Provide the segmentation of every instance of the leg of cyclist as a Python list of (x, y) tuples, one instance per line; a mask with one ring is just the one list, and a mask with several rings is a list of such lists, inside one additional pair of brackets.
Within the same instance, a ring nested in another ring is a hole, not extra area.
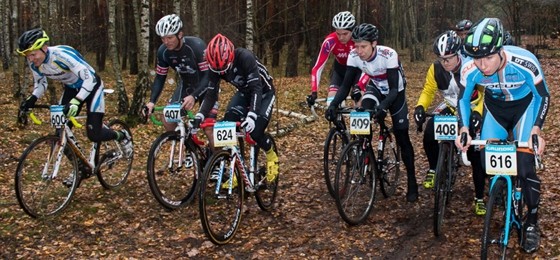
[(482, 216), (486, 214), (486, 207), (483, 200), (484, 196), (485, 183), (486, 179), (486, 174), (482, 166), (482, 162), (480, 152), (476, 150), (471, 145), (467, 152), (467, 156), (471, 163), (472, 171), (472, 175), (475, 192), (474, 205), (474, 210), (476, 215)]
[(439, 153), (439, 147), (438, 142), (435, 138), (434, 131), (434, 120), (432, 116), (426, 123), (423, 138), (423, 146), (428, 162), (429, 168), (426, 173), (425, 179), (423, 183), (423, 187), (427, 189), (431, 189), (434, 187), (435, 177), (435, 170), (437, 166), (438, 157)]

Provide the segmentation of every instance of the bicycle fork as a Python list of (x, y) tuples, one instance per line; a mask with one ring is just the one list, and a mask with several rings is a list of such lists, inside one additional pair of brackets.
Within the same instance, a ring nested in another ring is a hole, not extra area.
[(499, 239), (501, 240), (497, 241), (493, 240), (492, 243), (497, 244), (503, 247), (507, 246), (509, 242), (509, 238), (511, 230), (511, 227), (515, 224), (517, 228), (521, 228), (521, 223), (515, 217), (513, 209), (512, 211), (512, 206), (517, 207), (517, 202), (513, 202), (514, 198), (513, 196), (520, 197), (520, 191), (518, 196), (517, 191), (512, 191), (512, 187), (513, 183), (510, 177), (499, 176), (495, 176), (492, 180), (490, 186), (490, 190), (492, 190), (496, 182), (500, 179), (504, 179), (506, 185), (505, 189), (506, 193), (506, 206), (505, 211), (503, 232), (501, 237)]

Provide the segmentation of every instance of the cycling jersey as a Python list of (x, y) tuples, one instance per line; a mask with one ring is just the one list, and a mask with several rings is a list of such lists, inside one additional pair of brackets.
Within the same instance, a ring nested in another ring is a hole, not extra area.
[[(440, 61), (435, 61), (429, 68), (426, 77), (425, 84), (418, 101), (417, 106), (421, 105), (426, 110), (429, 108), (438, 90), (442, 95), (445, 103), (452, 113), (456, 113), (457, 102), (460, 92), (459, 82), (460, 74), (460, 68), (455, 72), (446, 71), (443, 67)], [(474, 105), (473, 109), (482, 115), (483, 106), (482, 97), (482, 91), (473, 92), (470, 103)], [(458, 66), (459, 66), (472, 58), (467, 58), (459, 54), (461, 60)]]
[(363, 61), (354, 50), (350, 52), (350, 55), (347, 61), (347, 71), (344, 80), (331, 105), (337, 106), (345, 99), (349, 92), (351, 87), (355, 82), (356, 78), (359, 78), (362, 72), (368, 75), (372, 84), (378, 88), (382, 95), (387, 97), (378, 104), (381, 109), (387, 109), (392, 103), (396, 99), (397, 93), (404, 90), (406, 83), (405, 76), (396, 51), (391, 48), (380, 45), (375, 46), (375, 53), (371, 59), (367, 61)]
[(161, 93), (170, 67), (176, 71), (180, 76), (181, 81), (177, 87), (177, 94), (172, 98), (174, 102), (188, 95), (192, 95), (197, 101), (201, 98), (205, 91), (208, 84), (208, 64), (204, 57), (204, 52), (206, 48), (206, 43), (198, 37), (186, 36), (182, 38), (182, 47), (178, 50), (169, 50), (163, 43), (159, 48), (157, 54), (156, 76), (154, 80), (150, 101), (155, 104)]
[(528, 122), (535, 126), (542, 127), (548, 111), (549, 105), (549, 91), (539, 63), (535, 56), (527, 50), (514, 46), (504, 46), (504, 59), (506, 59), (506, 63), (503, 68), (493, 75), (489, 76), (484, 76), (476, 67), (473, 60), (464, 63), (461, 70), (461, 84), (465, 87), (458, 105), (460, 125), (468, 127), (469, 125), (470, 109), (463, 109), (469, 106), (470, 99), (468, 98), (474, 90), (476, 83), (485, 88), (485, 99), (489, 98), (496, 101), (508, 103), (508, 102), (522, 100), (529, 95), (533, 95), (536, 108), (534, 121)]
[(206, 95), (199, 111), (206, 117), (213, 105), (218, 100), (219, 84), (221, 79), (225, 80), (236, 87), (238, 91), (244, 93), (247, 98), (250, 99), (249, 107), (249, 111), (257, 113), (261, 105), (262, 96), (267, 93), (275, 93), (272, 76), (269, 74), (265, 66), (259, 62), (258, 58), (249, 50), (242, 48), (236, 48), (234, 52), (234, 60), (231, 68), (227, 70), (224, 74), (213, 73), (209, 73), (209, 82)]
[(326, 37), (322, 44), (320, 52), (316, 62), (312, 69), (311, 76), (311, 92), (318, 92), (318, 86), (320, 82), (322, 72), (331, 52), (335, 58), (335, 64), (333, 67), (333, 73), (337, 73), (343, 76), (347, 61), (348, 56), (350, 52), (354, 47), (354, 42), (351, 40), (344, 44), (340, 42), (335, 31)]
[(70, 46), (62, 45), (56, 46), (47, 46), (46, 56), (44, 62), (37, 68), (32, 62), (30, 65), (34, 80), (34, 89), (32, 94), (39, 98), (43, 95), (48, 85), (47, 78), (62, 82), (67, 87), (79, 90), (76, 96), (79, 100), (85, 100), (90, 94), (96, 84), (99, 84), (95, 71), (84, 59), (80, 53)]

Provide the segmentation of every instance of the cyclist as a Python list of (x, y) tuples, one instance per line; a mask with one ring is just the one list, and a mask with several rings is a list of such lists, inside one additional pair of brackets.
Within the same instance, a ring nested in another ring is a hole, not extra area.
[[(461, 38), (452, 30), (448, 30), (437, 37), (433, 45), (433, 52), (438, 58), (429, 68), (426, 77), (425, 83), (414, 112), (414, 119), (420, 130), (426, 120), (426, 116), (425, 112), (432, 102), (435, 96), (438, 91), (443, 95), (443, 102), (436, 107), (434, 112), (442, 115), (447, 114), (455, 114), (458, 96), (460, 92), (459, 83), (461, 64), (470, 59), (458, 54), (462, 46)], [(437, 165), (439, 150), (438, 142), (435, 138), (434, 131), (434, 118), (430, 118), (427, 123), (423, 138), (423, 147), (428, 160), (429, 166), (423, 185), (427, 189), (433, 188), (435, 183), (435, 170)], [(475, 190), (475, 198), (474, 202), (475, 214), (479, 215), (483, 215), (487, 212), (483, 200), (484, 194), (485, 178), (485, 174), (481, 164), (479, 152), (471, 148), (468, 152), (468, 157), (472, 164), (472, 173)], [(471, 106), (475, 106), (474, 111), (471, 115), (471, 125), (479, 126), (483, 107), (482, 97), (484, 93), (480, 89), (473, 92), (471, 99)]]
[[(236, 87), (237, 91), (230, 100), (224, 116), (224, 121), (240, 121), (244, 118), (242, 125), (253, 140), (257, 142), (258, 146), (266, 152), (268, 172), (266, 176), (267, 182), (274, 182), (278, 175), (278, 158), (271, 141), (264, 133), (270, 121), (275, 97), (275, 89), (273, 85), (273, 79), (265, 67), (252, 52), (244, 48), (235, 48), (232, 42), (225, 36), (218, 34), (208, 42), (205, 56), (211, 71), (207, 91), (199, 111), (196, 115), (194, 124), (197, 128), (211, 110), (218, 98), (220, 80), (222, 79)], [(233, 185), (237, 185), (237, 180), (234, 178)]]
[(472, 21), (467, 19), (464, 19), (460, 21), (455, 25), (455, 30), (459, 37), (464, 41), (465, 38), (469, 30), (472, 26)]
[[(461, 84), (465, 86), (459, 100), (458, 109), (460, 133), (468, 132), (470, 112), (470, 96), (474, 89), (475, 84), (481, 85), (485, 88), (484, 101), (484, 108), (481, 127), (481, 139), (485, 140), (490, 138), (507, 139), (510, 131), (514, 140), (532, 143), (531, 135), (536, 134), (539, 138), (539, 148), (536, 154), (542, 154), (545, 146), (541, 131), (550, 105), (549, 100), (550, 96), (540, 63), (534, 55), (528, 51), (519, 47), (507, 45), (503, 46), (504, 32), (501, 21), (496, 18), (485, 18), (476, 23), (468, 33), (464, 46), (465, 53), (473, 58), (462, 66), (461, 75)], [(540, 181), (534, 169), (534, 156), (524, 152), (518, 152), (517, 158), (518, 174), (523, 183), (524, 198), (528, 208), (528, 214), (523, 228), (524, 232), (522, 247), (527, 252), (533, 252), (538, 249), (540, 240), (540, 233), (537, 222), (540, 197)], [(467, 145), (463, 147), (459, 139), (456, 139), (456, 145), (464, 151), (468, 148), (471, 139), (468, 135)]]
[[(206, 46), (205, 42), (201, 38), (190, 36), (183, 36), (182, 28), (183, 24), (179, 16), (175, 14), (170, 14), (161, 18), (157, 23), (155, 29), (157, 35), (161, 37), (162, 43), (157, 52), (156, 78), (155, 77), (149, 102), (145, 105), (147, 109), (145, 116), (149, 116), (153, 111), (154, 106), (162, 92), (167, 75), (170, 67), (176, 71), (181, 78), (171, 98), (169, 99), (168, 104), (181, 102), (184, 109), (191, 110), (196, 101), (201, 101), (205, 93), (208, 82), (208, 64), (204, 58), (204, 53)], [(208, 120), (216, 119), (218, 104), (215, 103)], [(164, 121), (164, 126), (167, 131), (174, 131), (176, 123), (168, 123)], [(205, 132), (207, 136), (211, 136), (212, 132), (212, 128), (206, 128)], [(212, 138), (208, 138), (212, 148), (213, 144)]]
[(322, 72), (328, 60), (330, 53), (335, 57), (330, 78), (330, 83), (327, 100), (327, 105), (329, 104), (336, 93), (345, 75), (347, 58), (350, 52), (354, 47), (354, 43), (351, 38), (352, 36), (352, 30), (355, 26), (355, 17), (348, 11), (338, 12), (333, 18), (332, 25), (336, 31), (328, 35), (323, 42), (316, 62), (311, 72), (311, 94), (307, 98), (308, 105), (313, 106), (317, 98), (317, 94)]
[[(103, 90), (105, 85), (94, 69), (88, 64), (80, 53), (72, 47), (64, 45), (48, 46), (49, 37), (45, 31), (40, 28), (25, 31), (18, 39), (17, 53), (26, 57), (34, 80), (34, 88), (32, 93), (20, 106), (20, 110), (26, 111), (34, 107), (38, 98), (42, 97), (48, 86), (47, 78), (62, 82), (64, 91), (59, 103), (65, 105), (64, 112), (67, 117), (78, 116), (84, 102), (87, 104), (87, 137), (93, 142), (98, 142), (112, 140), (118, 140), (127, 157), (132, 156), (133, 149), (130, 134), (125, 130), (116, 131), (103, 127), (103, 119), (105, 111), (105, 106)], [(84, 165), (80, 165), (80, 170), (84, 171)]]
[(351, 51), (347, 63), (347, 70), (343, 81), (334, 99), (329, 106), (325, 114), (326, 119), (330, 121), (336, 120), (336, 111), (338, 106), (348, 94), (355, 78), (363, 72), (371, 78), (367, 84), (365, 93), (361, 100), (363, 108), (376, 110), (375, 116), (377, 120), (383, 120), (388, 110), (391, 114), (394, 132), (397, 143), (401, 148), (402, 158), (407, 170), (408, 187), (406, 197), (407, 201), (412, 202), (418, 200), (418, 186), (416, 182), (414, 160), (414, 151), (408, 133), (409, 121), (405, 90), (406, 82), (403, 69), (398, 58), (397, 52), (391, 48), (377, 44), (378, 36), (378, 30), (373, 24), (363, 23), (353, 29), (352, 36), (356, 48)]

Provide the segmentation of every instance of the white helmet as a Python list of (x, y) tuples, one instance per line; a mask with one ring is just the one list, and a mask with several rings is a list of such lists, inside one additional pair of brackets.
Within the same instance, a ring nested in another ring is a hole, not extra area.
[(348, 11), (342, 11), (344, 12), (340, 12), (336, 15), (334, 17), (332, 21), (332, 25), (335, 29), (339, 29), (352, 30), (352, 29), (355, 25), (355, 17)]
[(155, 29), (157, 35), (161, 37), (178, 34), (177, 33), (182, 29), (183, 25), (183, 24), (179, 16), (175, 14), (171, 14), (163, 17), (157, 22)]

